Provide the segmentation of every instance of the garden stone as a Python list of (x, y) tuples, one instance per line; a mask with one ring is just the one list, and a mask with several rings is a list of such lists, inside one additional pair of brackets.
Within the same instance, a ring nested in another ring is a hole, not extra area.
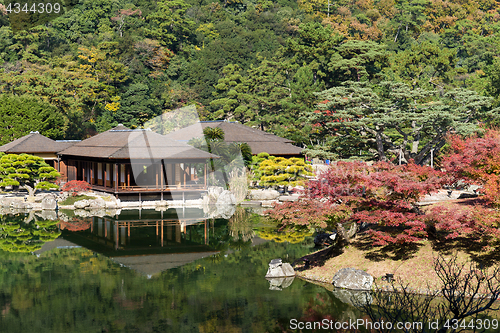
[(294, 280), (294, 277), (287, 277), (283, 278), (268, 278), (267, 280), (269, 281), (270, 285), (269, 290), (277, 290), (279, 291), (286, 288), (290, 286)]
[(26, 202), (18, 200), (13, 200), (11, 203), (11, 208), (18, 209), (24, 209), (22, 210), (28, 209), (32, 209), (33, 207), (31, 203)]
[(105, 201), (105, 208), (108, 209), (115, 209), (119, 207), (119, 201), (113, 197), (112, 196), (111, 200), (107, 201)]
[(458, 199), (461, 199), (474, 198), (478, 197), (478, 194), (472, 192), (472, 193), (463, 192), (459, 195)]
[(227, 190), (224, 190), (219, 196), (216, 203), (216, 206), (234, 205), (238, 204), (237, 203), (236, 199), (233, 193)]
[(273, 190), (250, 190), (249, 195), (249, 199), (254, 200), (273, 200), (277, 199), (280, 195), (279, 191)]
[(54, 210), (50, 210), (44, 209), (46, 210), (42, 210), (41, 215), (42, 219), (46, 220), (50, 220), (55, 221), (53, 220), (58, 220), (56, 211)]
[(15, 199), (11, 198), (6, 197), (2, 198), (1, 202), (1, 206), (4, 208), (8, 208), (10, 207), (12, 202)]
[(284, 202), (293, 202), (298, 200), (299, 198), (300, 197), (296, 195), (292, 195), (290, 196), (281, 196), (277, 199), (279, 199), (279, 201)]
[(241, 203), (240, 201), (240, 206), (262, 206), (262, 202), (258, 201), (242, 201)]
[(333, 282), (332, 282), (335, 287), (348, 289), (355, 290), (371, 290), (373, 282), (373, 277), (369, 274), (364, 271), (353, 268), (343, 268), (336, 273), (333, 278)]
[(90, 215), (88, 211), (84, 209), (75, 209), (74, 212), (75, 216), (84, 217), (89, 217)]
[(156, 207), (166, 207), (168, 206), (168, 202), (165, 200), (159, 200), (161, 201), (157, 201), (155, 204)]
[(90, 204), (89, 200), (83, 199), (85, 200), (80, 200), (75, 202), (74, 205), (75, 208), (78, 209), (83, 209), (89, 206)]
[(44, 196), (41, 202), (41, 206), (42, 210), (55, 210), (57, 205), (56, 197), (54, 195), (50, 194)]
[(105, 210), (103, 208), (99, 209), (97, 209), (87, 208), (89, 216), (104, 217), (106, 214)]
[(234, 214), (236, 210), (236, 207), (233, 205), (217, 205), (216, 208), (216, 218), (220, 218), (227, 219), (231, 218)]
[(224, 191), (224, 188), (222, 187), (212, 186), (207, 188), (207, 193), (210, 197), (211, 196), (215, 198), (218, 198), (220, 194)]
[(266, 201), (262, 201), (262, 207), (269, 208), (270, 208), (274, 207), (277, 202), (278, 204), (278, 200), (264, 200)]
[(344, 303), (352, 306), (357, 307), (365, 305), (372, 304), (373, 299), (369, 291), (350, 290), (344, 289), (334, 288), (336, 289), (331, 290), (335, 297)]
[(275, 278), (288, 277), (295, 276), (295, 273), (293, 267), (288, 263), (282, 263), (282, 259), (274, 259), (269, 263), (269, 267), (265, 277), (268, 278)]
[(106, 202), (101, 198), (96, 198), (98, 199), (91, 200), (88, 207), (89, 209), (93, 209), (97, 210), (104, 209), (106, 206)]

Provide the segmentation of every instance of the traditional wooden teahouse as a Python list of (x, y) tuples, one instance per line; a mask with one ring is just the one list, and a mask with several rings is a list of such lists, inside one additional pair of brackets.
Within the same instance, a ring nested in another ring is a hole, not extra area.
[(59, 159), (57, 168), (62, 175), (64, 181), (79, 180), (88, 182), (94, 190), (106, 192), (122, 196), (128, 196), (135, 195), (140, 200), (146, 195), (163, 198), (166, 194), (168, 199), (177, 193), (182, 199), (186, 193), (200, 193), (206, 190), (207, 160), (219, 157), (209, 153), (195, 148), (185, 143), (176, 141), (165, 136), (148, 130), (133, 130), (121, 125), (75, 144), (58, 152)]
[(71, 140), (53, 140), (42, 135), (37, 132), (31, 132), (31, 133), (15, 140), (0, 147), (0, 151), (9, 154), (17, 154), (26, 153), (41, 157), (51, 166), (57, 168), (57, 161), (58, 159), (57, 152), (67, 148), (79, 141)]
[(203, 130), (206, 128), (220, 128), (224, 133), (224, 141), (230, 143), (238, 143), (242, 142), (246, 143), (250, 146), (253, 156), (265, 151), (271, 155), (284, 157), (288, 158), (293, 157), (303, 157), (302, 152), (303, 149), (294, 145), (292, 140), (280, 137), (270, 133), (235, 122), (223, 121), (201, 121), (173, 132), (166, 134), (167, 137), (182, 142), (186, 142), (193, 138), (199, 137), (203, 137)]

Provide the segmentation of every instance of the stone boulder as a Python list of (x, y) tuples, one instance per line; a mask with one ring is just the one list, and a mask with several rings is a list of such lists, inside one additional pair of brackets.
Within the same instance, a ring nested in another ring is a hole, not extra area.
[(108, 209), (116, 209), (120, 207), (120, 199), (116, 199), (115, 197), (110, 197), (110, 200), (105, 201), (105, 208)]
[(82, 217), (89, 217), (90, 215), (88, 211), (84, 209), (75, 209), (74, 212), (75, 216)]
[(269, 289), (272, 290), (281, 290), (290, 286), (294, 280), (294, 277), (286, 277), (284, 278), (268, 278), (267, 280), (269, 281), (270, 285)]
[(279, 191), (273, 190), (250, 190), (248, 196), (249, 199), (254, 200), (277, 200), (280, 195)]
[(81, 200), (77, 201), (73, 204), (76, 210), (77, 209), (83, 209), (89, 206), (90, 204), (89, 200), (83, 199), (85, 200)]
[(269, 267), (265, 277), (268, 278), (278, 278), (295, 276), (295, 273), (293, 267), (288, 263), (282, 263), (282, 259), (274, 259), (269, 263)]
[(55, 195), (49, 194), (48, 194), (44, 196), (41, 202), (41, 206), (42, 210), (55, 210), (57, 206), (57, 203)]
[(100, 210), (106, 208), (106, 202), (101, 198), (96, 198), (98, 199), (91, 200), (88, 207), (89, 209)]
[(354, 290), (371, 290), (372, 285), (374, 280), (372, 276), (364, 271), (353, 268), (343, 268), (338, 271), (334, 276), (332, 282), (334, 286), (338, 288), (342, 288)]
[(9, 197), (3, 197), (0, 203), (1, 207), (5, 208), (9, 208), (11, 207), (11, 203), (15, 200), (13, 198)]
[(10, 207), (16, 209), (32, 209), (33, 207), (33, 205), (31, 203), (22, 201), (20, 200), (12, 200), (11, 203)]
[(211, 218), (218, 218), (227, 219), (231, 218), (234, 214), (237, 208), (233, 205), (216, 205), (212, 215)]
[(168, 205), (168, 201), (164, 200), (160, 200), (160, 201), (155, 202), (155, 206), (158, 207), (167, 207)]
[(280, 196), (278, 199), (279, 201), (284, 202), (292, 202), (300, 200), (298, 195), (291, 195), (289, 196)]
[(356, 307), (358, 307), (369, 304), (372, 304), (373, 299), (369, 291), (351, 290), (334, 288), (336, 289), (331, 290), (335, 297), (344, 303)]
[(45, 220), (50, 220), (55, 221), (53, 220), (58, 220), (57, 214), (55, 210), (44, 209), (41, 213), (41, 218)]
[(216, 203), (216, 207), (217, 206), (236, 205), (237, 203), (236, 199), (233, 193), (227, 190), (224, 190), (219, 196)]

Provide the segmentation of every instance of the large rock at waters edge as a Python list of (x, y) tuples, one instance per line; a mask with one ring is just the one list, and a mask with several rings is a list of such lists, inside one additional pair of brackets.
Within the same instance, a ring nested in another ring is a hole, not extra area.
[(369, 274), (364, 271), (353, 268), (343, 268), (336, 273), (333, 278), (332, 282), (335, 287), (348, 289), (355, 290), (371, 290), (373, 282), (373, 277)]
[(89, 206), (90, 204), (89, 200), (83, 199), (85, 200), (81, 200), (77, 201), (73, 204), (76, 209), (83, 209)]
[(267, 278), (268, 282), (269, 280), (270, 285), (269, 289), (272, 290), (281, 290), (288, 287), (293, 283), (294, 279), (294, 277), (286, 277), (282, 278)]
[(44, 196), (41, 202), (41, 206), (42, 210), (55, 210), (57, 205), (57, 203), (55, 195), (51, 194), (48, 194)]
[(249, 194), (248, 195), (249, 199), (254, 200), (273, 200), (277, 199), (280, 195), (279, 191), (273, 190), (250, 190)]
[(268, 278), (275, 278), (288, 277), (295, 276), (295, 273), (293, 267), (288, 263), (282, 263), (282, 259), (274, 259), (269, 263), (269, 267), (267, 273), (265, 277)]
[(13, 200), (11, 203), (11, 208), (18, 209), (32, 209), (33, 207), (33, 205), (31, 203), (22, 201), (20, 200)]
[(233, 193), (227, 190), (224, 190), (219, 196), (216, 203), (216, 206), (234, 205), (238, 204), (237, 203), (236, 199)]
[(89, 209), (100, 210), (106, 208), (106, 202), (101, 198), (96, 198), (98, 199), (91, 200), (88, 207)]
[(13, 198), (5, 197), (3, 197), (0, 202), (0, 205), (4, 208), (9, 208), (11, 207), (11, 203), (15, 200)]
[(336, 298), (344, 303), (352, 306), (357, 307), (373, 303), (373, 299), (369, 291), (351, 290), (341, 289), (335, 288), (332, 292)]

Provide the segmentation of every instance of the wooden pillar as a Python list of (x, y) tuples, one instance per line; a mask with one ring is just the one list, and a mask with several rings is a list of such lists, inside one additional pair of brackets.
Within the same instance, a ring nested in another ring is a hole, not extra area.
[(162, 219), (161, 224), (161, 245), (163, 248), (164, 242), (164, 223)]
[(104, 175), (103, 183), (105, 188), (107, 187), (107, 163), (103, 163)]
[(118, 223), (117, 221), (113, 222), (115, 223), (115, 250), (118, 250), (119, 244), (119, 230)]
[(180, 221), (176, 223), (175, 228), (175, 232), (176, 240), (174, 240), (178, 243), (181, 243), (181, 228)]
[(204, 234), (205, 244), (208, 244), (207, 237), (207, 221), (205, 218), (204, 223)]
[(127, 187), (130, 187), (130, 171), (131, 165), (128, 165), (128, 167), (126, 167), (127, 181)]
[(119, 176), (118, 165), (119, 164), (115, 163), (115, 177), (114, 181), (115, 185), (115, 192), (118, 192)]
[(173, 184), (175, 187), (176, 183), (176, 179), (175, 174), (176, 165), (174, 162), (172, 165), (172, 178)]
[(160, 166), (160, 182), (162, 191), (163, 191), (164, 185), (164, 166), (163, 161), (161, 161)]
[(181, 184), (184, 185), (185, 188), (186, 184), (186, 168), (187, 166), (185, 162), (184, 165), (184, 170), (181, 170), (184, 172), (182, 172), (184, 175), (184, 184)]
[(89, 184), (93, 185), (94, 183), (94, 174), (93, 170), (94, 164), (93, 162), (90, 162), (90, 175)]
[(204, 184), (206, 190), (207, 187), (207, 165), (205, 161), (204, 168)]

